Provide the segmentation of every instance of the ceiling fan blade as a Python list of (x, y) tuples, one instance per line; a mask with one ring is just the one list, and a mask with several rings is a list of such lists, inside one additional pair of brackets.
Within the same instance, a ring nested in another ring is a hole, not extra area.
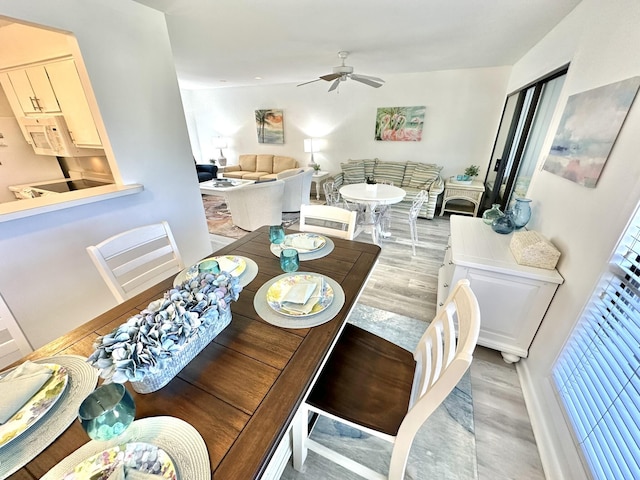
[(357, 76), (351, 75), (351, 79), (367, 85), (371, 86), (375, 88), (379, 88), (382, 84), (370, 80), (366, 78), (362, 78), (361, 76)]
[(331, 73), (333, 74), (329, 74), (322, 76), (320, 76), (320, 79), (322, 79), (326, 81), (331, 81), (341, 77), (342, 74), (338, 73)]
[(329, 92), (330, 92), (336, 89), (341, 81), (340, 76), (339, 76), (333, 83), (330, 87), (328, 91)]
[(365, 75), (356, 74), (352, 74), (351, 76), (352, 78), (356, 77), (362, 79), (372, 80), (372, 81), (381, 83), (385, 83), (385, 81), (383, 79), (376, 77)]
[(301, 86), (312, 83), (316, 82), (321, 80), (321, 78), (320, 78), (310, 81), (299, 84), (296, 86)]

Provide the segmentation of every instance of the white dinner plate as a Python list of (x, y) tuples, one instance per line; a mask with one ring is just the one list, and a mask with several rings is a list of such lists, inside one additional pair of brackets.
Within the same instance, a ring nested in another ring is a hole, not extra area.
[(294, 248), (300, 253), (307, 253), (314, 252), (324, 247), (326, 243), (326, 238), (320, 234), (302, 232), (304, 233), (298, 233), (286, 235), (281, 248)]

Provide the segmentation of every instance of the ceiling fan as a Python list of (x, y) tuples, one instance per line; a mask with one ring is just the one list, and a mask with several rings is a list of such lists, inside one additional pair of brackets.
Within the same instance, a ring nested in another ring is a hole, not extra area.
[(336, 89), (340, 83), (350, 79), (360, 82), (378, 89), (385, 81), (379, 78), (365, 75), (361, 75), (353, 73), (353, 67), (345, 65), (345, 61), (349, 54), (346, 50), (338, 52), (338, 57), (342, 59), (342, 64), (339, 66), (333, 67), (333, 73), (321, 76), (317, 79), (297, 85), (300, 86), (315, 82), (320, 80), (333, 81), (328, 91), (330, 92)]

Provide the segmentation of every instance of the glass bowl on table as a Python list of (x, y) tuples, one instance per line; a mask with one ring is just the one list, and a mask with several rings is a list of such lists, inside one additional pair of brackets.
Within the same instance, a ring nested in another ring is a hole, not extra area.
[(87, 396), (80, 406), (78, 418), (83, 428), (91, 439), (95, 440), (104, 441), (120, 436), (131, 424), (135, 417), (135, 404), (131, 395), (121, 383), (110, 383), (102, 385)]

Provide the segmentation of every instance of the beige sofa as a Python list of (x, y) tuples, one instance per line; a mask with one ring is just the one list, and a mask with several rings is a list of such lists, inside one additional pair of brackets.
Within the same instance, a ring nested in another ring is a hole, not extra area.
[(333, 175), (336, 188), (347, 184), (364, 183), (367, 178), (373, 178), (374, 182), (392, 181), (394, 185), (403, 188), (407, 193), (403, 201), (392, 206), (392, 208), (408, 211), (416, 195), (422, 190), (426, 190), (428, 194), (428, 199), (423, 205), (419, 213), (420, 217), (433, 219), (435, 213), (438, 196), (444, 191), (444, 182), (440, 175), (441, 166), (416, 162), (390, 162), (377, 159), (365, 159), (361, 160), (350, 160), (346, 163), (341, 163), (342, 172)]
[(238, 165), (225, 166), (223, 177), (229, 178), (262, 181), (267, 180), (276, 179), (279, 174), (289, 170), (298, 168), (298, 162), (294, 159), (290, 157), (266, 154), (247, 154), (240, 155)]

